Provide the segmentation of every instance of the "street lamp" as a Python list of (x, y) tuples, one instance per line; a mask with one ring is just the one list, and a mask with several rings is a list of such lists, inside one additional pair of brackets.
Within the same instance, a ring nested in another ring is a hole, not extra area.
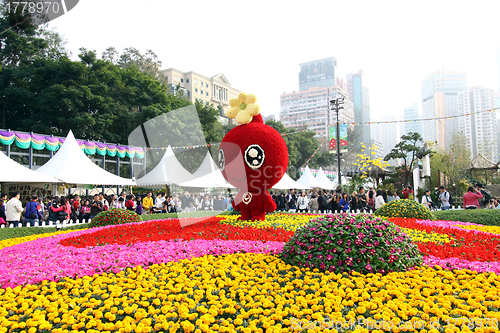
[(341, 163), (340, 144), (340, 133), (339, 112), (344, 108), (343, 106), (344, 102), (344, 98), (342, 97), (338, 97), (338, 98), (330, 100), (330, 106), (331, 110), (336, 112), (336, 145), (338, 164), (338, 176), (339, 186), (341, 186), (341, 172), (340, 167)]

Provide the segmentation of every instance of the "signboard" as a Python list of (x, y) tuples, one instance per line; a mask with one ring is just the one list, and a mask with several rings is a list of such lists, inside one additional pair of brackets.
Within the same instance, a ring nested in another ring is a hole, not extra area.
[[(345, 154), (348, 150), (347, 149), (347, 124), (342, 124), (338, 127), (340, 128), (340, 152)], [(337, 126), (330, 126), (329, 129), (329, 147), (330, 153), (336, 153), (337, 146), (336, 127)]]

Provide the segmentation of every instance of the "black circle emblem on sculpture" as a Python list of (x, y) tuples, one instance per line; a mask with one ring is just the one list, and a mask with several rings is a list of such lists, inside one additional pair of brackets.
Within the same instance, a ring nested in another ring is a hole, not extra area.
[(220, 170), (223, 171), (224, 171), (225, 167), (225, 157), (223, 149), (219, 149), (218, 156), (218, 165)]
[(263, 165), (265, 158), (265, 156), (263, 148), (257, 144), (253, 144), (249, 146), (248, 146), (245, 151), (245, 161), (248, 166), (253, 169), (257, 169), (261, 167)]

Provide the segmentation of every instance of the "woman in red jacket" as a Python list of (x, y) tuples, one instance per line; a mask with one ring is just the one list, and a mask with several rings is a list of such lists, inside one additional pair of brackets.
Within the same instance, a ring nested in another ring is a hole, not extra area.
[(465, 209), (479, 209), (479, 203), (478, 199), (483, 197), (483, 196), (479, 190), (474, 188), (470, 186), (467, 193), (465, 193), (463, 197), (464, 201), (464, 205)]
[(52, 208), (53, 212), (63, 211), (64, 212), (68, 214), (65, 219), (65, 220), (69, 220), (71, 213), (71, 204), (68, 202), (66, 197), (64, 196), (63, 195), (60, 199), (60, 207), (56, 208)]

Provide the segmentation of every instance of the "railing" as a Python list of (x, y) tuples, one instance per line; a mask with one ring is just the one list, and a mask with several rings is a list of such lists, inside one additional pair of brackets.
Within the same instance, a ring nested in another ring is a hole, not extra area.
[[(61, 222), (57, 221), (56, 222), (52, 221), (48, 221), (36, 222), (34, 223), (34, 227), (50, 227), (63, 228), (72, 226), (77, 225), (87, 224), (91, 222), (91, 218), (86, 221), (87, 220), (83, 219), (81, 221), (77, 219), (76, 221), (70, 220)], [(0, 229), (6, 228), (14, 228), (14, 224), (12, 223), (7, 223), (10, 225), (7, 227), (6, 224), (1, 224)], [(31, 227), (29, 222), (25, 222), (25, 226), (20, 222), (19, 221), (18, 228), (25, 227)]]

